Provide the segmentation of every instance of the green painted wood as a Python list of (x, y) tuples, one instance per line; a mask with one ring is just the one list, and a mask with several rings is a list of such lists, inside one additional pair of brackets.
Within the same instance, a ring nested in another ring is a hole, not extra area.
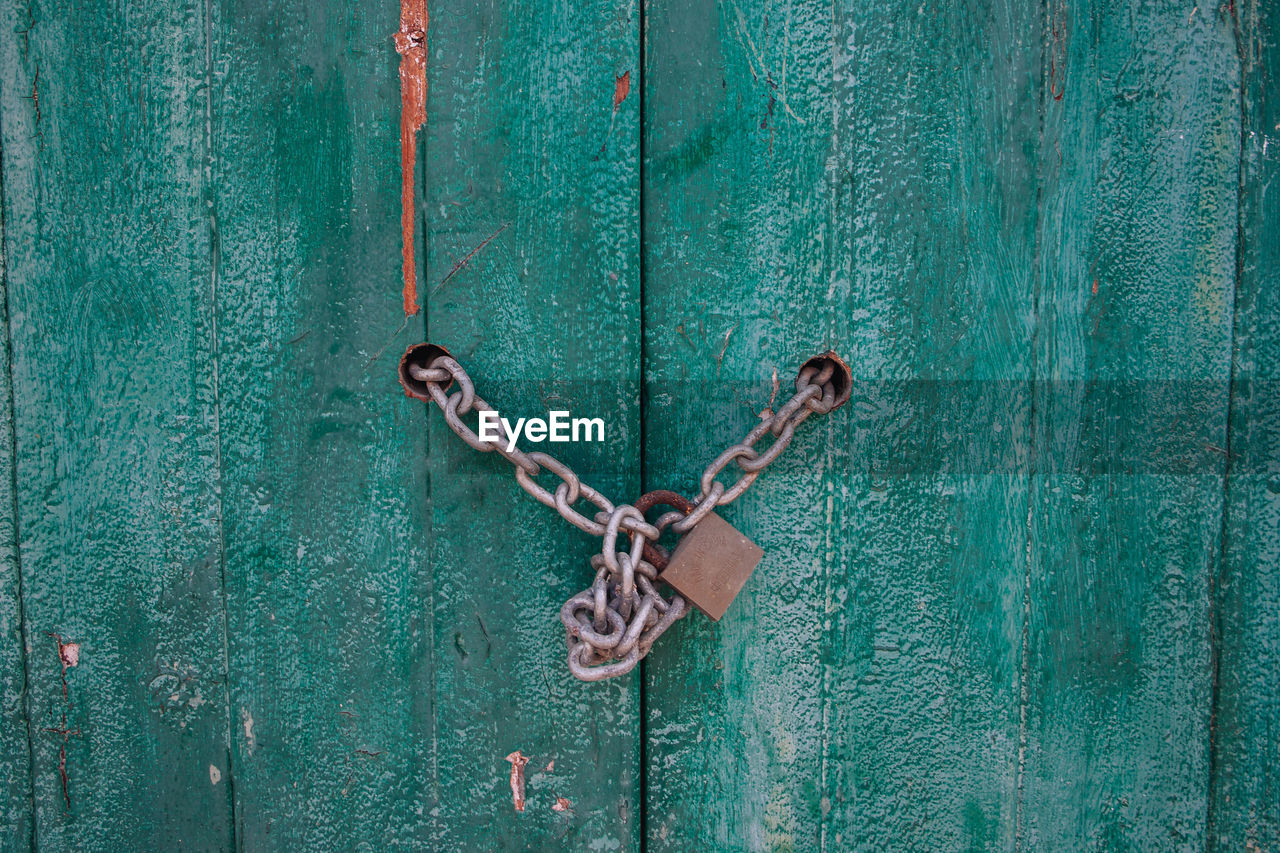
[[(426, 261), (422, 293), (430, 339), (448, 347), (467, 368), (484, 398), (511, 416), (544, 416), (552, 407), (606, 420), (606, 442), (526, 446), (563, 458), (589, 483), (617, 502), (635, 499), (639, 485), (639, 99), (631, 85), (638, 79), (639, 23), (635, 4), (476, 0), (432, 9), (424, 154)], [(510, 465), (496, 455), (481, 456), (460, 442), (432, 410), (428, 438), (433, 631), (436, 792), (434, 836), (440, 849), (638, 849), (640, 842), (639, 677), (582, 685), (568, 674), (559, 607), (591, 582), (590, 558), (600, 541), (569, 526), (517, 488)], [(506, 756), (517, 749), (529, 757), (526, 811), (514, 814)], [(568, 811), (552, 810), (559, 796), (572, 803)], [(554, 492), (555, 478), (541, 478)]]
[(6, 273), (3, 250), (3, 214), (0, 210), (0, 361), (3, 365), (3, 387), (0, 391), (0, 458), (4, 466), (0, 474), (0, 849), (8, 851), (28, 850), (34, 841), (34, 812), (30, 774), (31, 760), (30, 739), (25, 702), (25, 662), (20, 593), (21, 587), (17, 545), (16, 492), (13, 474), (14, 454), (14, 431), (10, 369)]
[(1275, 467), (1280, 455), (1280, 224), (1280, 204), (1274, 190), (1280, 158), (1280, 4), (1242, 3), (1238, 7), (1238, 37), (1243, 68), (1239, 229), (1239, 275), (1235, 304), (1234, 367), (1228, 447), (1230, 455), (1222, 563), (1218, 577), (1216, 633), (1220, 643), (1214, 724), (1213, 784), (1210, 819), (1210, 849), (1280, 850), (1280, 697), (1276, 688), (1280, 664), (1280, 631), (1275, 620), (1280, 608), (1280, 474)]
[(402, 394), (394, 370), (403, 347), (422, 335), (400, 312), (397, 58), (390, 37), (398, 27), (398, 10), (387, 4), (226, 1), (210, 5), (210, 126), (213, 190), (209, 214), (216, 250), (211, 287), (217, 295), (219, 389), (237, 842), (245, 849), (421, 849), (428, 845), (434, 808), (430, 622), (423, 408)]
[(1199, 849), (1205, 844), (1213, 674), (1210, 629), (1211, 582), (1220, 542), (1236, 242), (1236, 200), (1240, 123), (1239, 64), (1228, 7), (1135, 3), (1050, 4), (1039, 296), (1037, 300), (1035, 454), (1030, 519), (1024, 785), (1020, 831), (1027, 849)]
[[(1269, 849), (1280, 844), (1276, 783), (1276, 351), (1274, 211), (1276, 12), (1266, 5), (1000, 3), (984, 7), (651, 2), (642, 82), (638, 8), (602, 3), (478, 3), (432, 9), (428, 119), (421, 148), (425, 318), (400, 316), (397, 8), (295, 0), (48, 5), (8, 0), (0, 43), (0, 120), (9, 383), (1, 408), (0, 623), (0, 847), (86, 849), (853, 849)], [(851, 360), (859, 383), (849, 408), (805, 425), (794, 446), (726, 516), (766, 547), (766, 561), (720, 626), (693, 615), (662, 641), (640, 677), (584, 687), (566, 674), (558, 605), (587, 582), (595, 543), (523, 496), (501, 459), (475, 455), (394, 383), (394, 359), (423, 334), (454, 349), (490, 401), (519, 416), (560, 408), (607, 419), (606, 444), (547, 447), (616, 500), (659, 486), (694, 491), (701, 466), (746, 430), (803, 358), (832, 345)], [(526, 812), (513, 812), (506, 754), (529, 755)], [(65, 673), (54, 633), (80, 650)]]
[(1038, 137), (1039, 9), (1033, 4), (999, 4), (981, 11), (941, 5), (659, 3), (650, 5), (646, 61), (645, 304), (647, 486), (693, 490), (702, 465), (747, 430), (769, 399), (774, 369), (786, 394), (801, 360), (831, 345), (850, 360), (858, 384), (848, 408), (804, 425), (791, 449), (724, 515), (764, 546), (766, 557), (731, 612), (715, 627), (695, 614), (655, 651), (647, 665), (648, 842), (653, 850), (984, 849), (1012, 846), (1015, 824), (1027, 488), (1024, 455), (1029, 397)]
[[(27, 649), (27, 700), (33, 744), (36, 845), (47, 850), (218, 849), (230, 844), (230, 789), (214, 779), (228, 770), (219, 515), (206, 132), (206, 61), (202, 3), (154, 2), (144, 13), (124, 15), (114, 4), (86, 2), (64, 7), (7, 1), (0, 47), (5, 252), (12, 359), (19, 543)], [(79, 647), (61, 654), (56, 636)]]

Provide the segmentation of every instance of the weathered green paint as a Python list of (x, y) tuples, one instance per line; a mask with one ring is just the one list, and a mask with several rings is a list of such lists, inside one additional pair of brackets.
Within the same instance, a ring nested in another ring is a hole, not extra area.
[(1049, 5), (1049, 98), (1045, 99), (1036, 367), (1027, 630), (1025, 751), (1020, 831), (1029, 849), (1185, 849), (1205, 844), (1213, 678), (1210, 633), (1211, 580), (1219, 551), (1236, 243), (1236, 183), (1239, 141), (1239, 66), (1227, 7), (1191, 9), (1179, 3)]
[[(28, 850), (33, 840), (33, 809), (30, 773), (30, 736), (25, 705), (25, 681), (16, 518), (15, 485), (11, 467), (14, 459), (12, 385), (10, 381), (7, 297), (3, 252), (0, 248), (0, 361), (4, 385), (0, 389), (0, 458), (5, 466), (0, 479), (0, 851)], [(3, 247), (3, 214), (0, 210), (0, 246)]]
[[(227, 725), (220, 553), (211, 248), (207, 219), (206, 64), (202, 4), (155, 2), (144, 14), (122, 15), (108, 3), (83, 3), (70, 8), (7, 1), (0, 44), (5, 251), (12, 366), (19, 544), (26, 637), (27, 706), (32, 737), (36, 846), (50, 850), (224, 848), (232, 836), (229, 786), (211, 783), (211, 766), (227, 772)], [(79, 646), (78, 665), (64, 668), (54, 634)], [(66, 798), (60, 776), (60, 753), (65, 742)]]
[(1209, 848), (1216, 850), (1280, 850), (1280, 668), (1280, 484), (1280, 330), (1280, 203), (1275, 186), (1280, 166), (1280, 3), (1240, 3), (1237, 36), (1243, 69), (1239, 223), (1239, 275), (1235, 307), (1234, 371), (1231, 398), (1230, 455), (1222, 563), (1218, 577), (1216, 633), (1219, 643), (1215, 713), (1212, 732), (1215, 749), (1212, 777)]
[[(1038, 8), (1003, 3), (981, 12), (933, 4), (905, 7), (842, 3), (773, 3), (749, 8), (708, 2), (651, 4), (647, 59), (646, 306), (648, 485), (694, 489), (701, 466), (748, 428), (768, 400), (774, 369), (787, 392), (799, 362), (831, 345), (849, 360), (857, 382), (850, 406), (800, 430), (795, 444), (726, 515), (763, 545), (767, 556), (730, 614), (716, 627), (695, 616), (648, 663), (649, 848), (807, 850), (1008, 847), (1013, 843), (1018, 739), (1018, 681), (1027, 491), (1014, 437), (1026, 431), (1036, 202)], [(973, 436), (975, 416), (1005, 432)]]
[(213, 3), (209, 27), (211, 173), (214, 179), (208, 225), (216, 244), (211, 287), (217, 300), (219, 406), (237, 841), (246, 849), (355, 849), (361, 844), (414, 849), (429, 840), (433, 730), (428, 694), (431, 664), (423, 441), (427, 413), (399, 391), (394, 369), (400, 350), (422, 332), (404, 325), (399, 303), (396, 56), (389, 42), (399, 19), (395, 9), (381, 4), (246, 3)]
[[(1051, 849), (1270, 849), (1280, 846), (1277, 442), (1280, 321), (1275, 203), (1278, 12), (1267, 3), (984, 4), (650, 1), (642, 75), (640, 5), (482, 0), (431, 9), (427, 122), (420, 135), (422, 316), (400, 315), (398, 7), (310, 0), (50, 4), (7, 0), (0, 46), (5, 387), (0, 406), (0, 823), (3, 849)], [(658, 645), (642, 676), (583, 687), (564, 670), (559, 604), (587, 583), (594, 542), (523, 496), (504, 461), (462, 447), (434, 411), (401, 395), (392, 368), (404, 346), (425, 336), (452, 348), (490, 401), (518, 417), (560, 408), (607, 419), (607, 443), (546, 447), (618, 502), (659, 486), (694, 492), (701, 466), (746, 430), (803, 359), (830, 345), (850, 359), (858, 384), (849, 407), (803, 426), (794, 445), (725, 516), (766, 547), (765, 562), (721, 624), (693, 614)], [(505, 755), (529, 755), (526, 812), (513, 813)], [(64, 677), (53, 633), (80, 647)], [(67, 808), (58, 766), (66, 727)]]
[[(467, 368), (485, 399), (510, 416), (544, 416), (552, 408), (607, 420), (605, 444), (528, 445), (566, 460), (588, 483), (620, 503), (637, 497), (639, 484), (639, 101), (633, 91), (615, 105), (619, 76), (638, 77), (638, 10), (635, 5), (573, 0), (542, 2), (479, 0), (433, 9), (429, 41), (427, 125), (423, 132), (427, 258), (423, 294), (430, 340), (445, 343)], [(593, 579), (588, 562), (599, 541), (570, 527), (519, 490), (505, 459), (480, 456), (461, 443), (432, 412), (428, 440), (435, 677), (433, 689), (438, 797), (435, 838), (440, 849), (636, 849), (640, 843), (639, 682), (638, 676), (588, 686), (576, 682), (567, 671), (559, 606)], [(526, 812), (513, 815), (507, 756), (517, 749), (529, 756)], [(552, 811), (559, 796), (573, 804), (570, 811)], [(540, 481), (554, 492), (556, 478), (544, 475)]]

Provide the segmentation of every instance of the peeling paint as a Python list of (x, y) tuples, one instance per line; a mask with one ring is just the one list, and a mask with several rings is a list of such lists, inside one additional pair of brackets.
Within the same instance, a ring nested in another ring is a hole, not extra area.
[(427, 33), (429, 17), (426, 0), (401, 0), (401, 27), (394, 37), (396, 48), (401, 57), (399, 72), (401, 84), (401, 159), (402, 175), (403, 303), (405, 315), (410, 316), (418, 311), (416, 273), (414, 254), (414, 176), (416, 160), (416, 134), (425, 122), (426, 88)]
[(253, 729), (254, 725), (254, 720), (248, 709), (242, 708), (241, 715), (247, 751), (252, 754), (256, 747), (256, 742)]
[(80, 653), (80, 644), (68, 642), (63, 644), (60, 640), (59, 645), (59, 656), (64, 667), (74, 667), (78, 666)]
[(505, 756), (505, 760), (511, 763), (510, 783), (515, 811), (522, 813), (525, 809), (525, 780), (524, 769), (530, 758), (517, 750)]
[(613, 100), (613, 108), (615, 112), (628, 95), (630, 90), (630, 73), (629, 70), (615, 78), (615, 88)]
[(60, 726), (54, 727), (46, 727), (44, 731), (62, 738), (59, 753), (58, 768), (65, 808), (70, 812), (71, 802), (67, 764), (67, 747), (70, 737), (83, 734), (79, 728), (69, 728), (67, 711), (71, 708), (67, 678), (67, 669), (78, 665), (80, 652), (79, 644), (66, 641), (60, 634), (48, 630), (46, 634), (56, 642), (61, 666), (62, 709)]

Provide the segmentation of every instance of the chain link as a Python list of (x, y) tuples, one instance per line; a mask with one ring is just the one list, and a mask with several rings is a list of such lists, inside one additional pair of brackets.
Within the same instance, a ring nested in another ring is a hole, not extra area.
[[(811, 415), (827, 413), (848, 400), (850, 380), (847, 369), (832, 352), (806, 362), (796, 380), (796, 393), (775, 412), (765, 409), (760, 422), (740, 442), (730, 446), (703, 469), (699, 493), (692, 502), (663, 491), (670, 497), (656, 503), (673, 502), (675, 509), (649, 524), (642, 510), (630, 504), (614, 506), (604, 495), (581, 480), (571, 467), (547, 453), (507, 450), (501, 441), (487, 442), (462, 420), (468, 414), (497, 411), (478, 395), (468, 374), (443, 348), (431, 345), (412, 346), (401, 361), (401, 380), (410, 396), (436, 403), (450, 429), (466, 443), (480, 452), (497, 452), (513, 464), (516, 483), (537, 502), (552, 509), (573, 526), (602, 539), (601, 552), (590, 559), (596, 575), (591, 586), (567, 600), (559, 614), (567, 633), (569, 670), (582, 681), (596, 681), (626, 674), (646, 655), (658, 637), (690, 610), (681, 595), (663, 596), (655, 586), (668, 555), (656, 542), (667, 528), (684, 535), (716, 509), (738, 499), (791, 442), (796, 427)], [(738, 478), (729, 486), (718, 478), (732, 462), (739, 468)], [(536, 479), (545, 471), (559, 480), (544, 487)], [(584, 501), (595, 510), (589, 517), (574, 506)], [(754, 446), (769, 433), (773, 442), (761, 451)], [(629, 537), (627, 550), (619, 550), (619, 536)], [(646, 512), (656, 501), (642, 499)], [(455, 381), (458, 389), (447, 393)]]

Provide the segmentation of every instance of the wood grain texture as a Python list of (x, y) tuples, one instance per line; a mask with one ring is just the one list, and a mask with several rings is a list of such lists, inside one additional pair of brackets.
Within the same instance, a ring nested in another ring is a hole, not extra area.
[(433, 793), (430, 617), (423, 440), (427, 412), (399, 390), (394, 369), (401, 350), (422, 334), (403, 320), (399, 279), (398, 104), (395, 51), (396, 9), (386, 4), (228, 2), (211, 6), (210, 136), (214, 189), (209, 210), (216, 248), (212, 287), (217, 295), (220, 406), (237, 842), (245, 849), (420, 849), (429, 846)]
[[(544, 416), (551, 408), (606, 420), (605, 443), (525, 445), (564, 458), (583, 479), (618, 503), (636, 498), (639, 485), (639, 101), (617, 84), (638, 77), (639, 24), (636, 4), (570, 0), (499, 2), (474, 0), (432, 10), (424, 161), (427, 256), (424, 289), (429, 340), (448, 346), (470, 373), (484, 398), (512, 417)], [(438, 849), (559, 849), (633, 850), (639, 848), (639, 681), (634, 676), (588, 686), (569, 675), (559, 607), (591, 582), (590, 558), (600, 541), (570, 527), (517, 488), (510, 465), (495, 455), (481, 456), (457, 440), (434, 410), (428, 423), (433, 591), (437, 792), (434, 835)], [(529, 757), (526, 811), (514, 813), (506, 757), (517, 749)], [(568, 811), (553, 811), (558, 796), (573, 804)], [(554, 476), (540, 479), (554, 492)]]
[(1011, 846), (1014, 827), (1027, 481), (1018, 457), (1027, 426), (1038, 129), (1039, 11), (1029, 4), (996, 4), (979, 12), (937, 4), (903, 7), (860, 4), (671, 2), (650, 5), (646, 70), (646, 486), (694, 490), (700, 467), (747, 429), (769, 399), (774, 369), (786, 394), (802, 359), (831, 345), (853, 365), (857, 387), (848, 408), (805, 425), (789, 451), (725, 515), (764, 546), (766, 558), (723, 622), (713, 626), (695, 615), (660, 645), (648, 663), (649, 844), (653, 850), (978, 849)]
[(34, 810), (32, 798), (30, 734), (26, 711), (24, 638), (22, 621), (20, 569), (17, 542), (17, 513), (15, 480), (13, 476), (14, 438), (6, 274), (3, 249), (3, 216), (0, 210), (0, 362), (3, 385), (0, 389), (0, 851), (28, 850), (34, 843)]
[(1236, 243), (1236, 209), (1239, 138), (1239, 65), (1228, 8), (1177, 3), (1054, 3), (1048, 7), (1049, 39), (1036, 360), (1037, 386), (1026, 665), (1027, 715), (1020, 833), (1027, 849), (1199, 849), (1205, 844), (1213, 673), (1210, 630), (1211, 581), (1220, 541)]
[[(219, 849), (231, 843), (229, 787), (210, 778), (214, 769), (226, 774), (228, 757), (215, 402), (205, 106), (206, 64), (202, 3), (154, 2), (144, 14), (122, 16), (113, 4), (85, 2), (68, 9), (9, 1), (1, 8), (2, 130), (5, 243), (14, 402), (19, 541), (26, 625), (37, 847), (50, 850)], [(59, 638), (79, 648), (60, 652)]]
[[(1280, 849), (1280, 499), (1280, 245), (1273, 187), (1280, 155), (1280, 10), (1265, 2), (933, 2), (477, 0), (432, 9), (416, 194), (420, 315), (403, 318), (398, 6), (295, 0), (154, 0), (146, 4), (0, 2), (0, 156), (2, 200), (0, 469), (0, 850), (294, 849), (767, 850), (924, 849)], [(724, 516), (765, 547), (766, 559), (721, 624), (694, 613), (661, 640), (641, 675), (585, 686), (567, 674), (559, 605), (587, 584), (597, 543), (527, 498), (502, 459), (463, 447), (433, 408), (403, 397), (393, 374), (398, 353), (424, 336), (451, 349), (504, 414), (540, 417), (553, 408), (606, 419), (604, 444), (542, 445), (619, 503), (653, 487), (695, 493), (701, 466), (746, 432), (807, 357), (832, 346), (852, 363), (857, 384), (849, 407), (804, 424), (791, 449)], [(529, 755), (524, 812), (514, 811), (506, 755)]]
[(1243, 68), (1239, 228), (1239, 276), (1235, 303), (1234, 366), (1228, 446), (1230, 455), (1222, 563), (1218, 577), (1216, 634), (1220, 643), (1214, 724), (1214, 749), (1209, 848), (1217, 850), (1280, 850), (1280, 627), (1280, 470), (1276, 470), (1280, 454), (1280, 201), (1275, 188), (1280, 159), (1280, 4), (1251, 2), (1238, 4), (1237, 35)]

